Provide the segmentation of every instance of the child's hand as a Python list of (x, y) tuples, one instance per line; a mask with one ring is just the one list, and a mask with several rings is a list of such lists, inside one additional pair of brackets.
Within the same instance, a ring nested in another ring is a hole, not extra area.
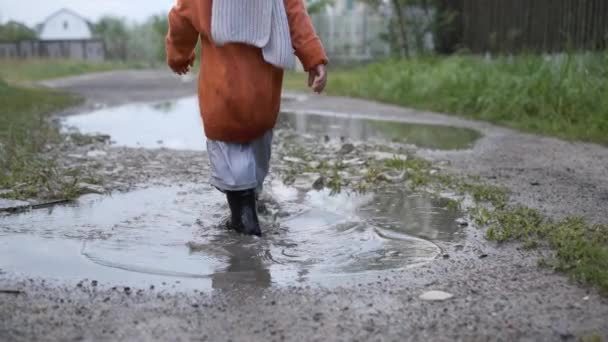
[(195, 59), (196, 59), (196, 55), (194, 53), (189, 60), (184, 66), (179, 66), (171, 69), (175, 72), (175, 73), (179, 75), (183, 75), (187, 74), (194, 65)]
[(308, 86), (312, 88), (313, 91), (320, 94), (324, 89), (327, 83), (327, 74), (326, 70), (325, 65), (321, 64), (315, 67), (309, 71)]

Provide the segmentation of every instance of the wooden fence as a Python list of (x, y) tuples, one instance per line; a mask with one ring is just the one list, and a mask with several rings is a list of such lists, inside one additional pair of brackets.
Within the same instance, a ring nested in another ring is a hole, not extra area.
[(456, 25), (450, 36), (456, 39), (459, 35), (462, 41), (454, 43), (475, 53), (494, 52), (558, 52), (571, 49), (582, 50), (603, 50), (608, 48), (608, 0), (444, 0), (451, 2), (449, 6), (453, 10), (455, 5), (461, 7), (461, 12), (455, 17)]
[(17, 59), (40, 58), (63, 59), (73, 59), (99, 62), (105, 60), (105, 49), (104, 42), (96, 39), (90, 40), (63, 40), (41, 41), (24, 41), (8, 43), (0, 42), (0, 59)]

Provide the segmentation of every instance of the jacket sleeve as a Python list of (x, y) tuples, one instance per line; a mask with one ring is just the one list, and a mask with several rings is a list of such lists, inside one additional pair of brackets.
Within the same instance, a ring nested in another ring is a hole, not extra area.
[(302, 63), (306, 71), (311, 69), (320, 64), (328, 64), (328, 59), (321, 42), (315, 31), (311, 20), (304, 5), (304, 0), (284, 0), (289, 23), (292, 42), (296, 55)]
[(196, 56), (194, 50), (198, 41), (199, 34), (191, 22), (187, 14), (189, 10), (187, 0), (178, 0), (176, 4), (169, 13), (169, 30), (166, 39), (167, 64), (174, 70), (184, 68), (193, 62)]

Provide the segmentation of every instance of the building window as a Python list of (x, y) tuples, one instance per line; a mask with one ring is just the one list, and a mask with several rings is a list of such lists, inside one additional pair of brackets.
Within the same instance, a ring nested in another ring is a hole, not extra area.
[(67, 30), (69, 28), (69, 24), (68, 21), (64, 21), (63, 26), (64, 30)]

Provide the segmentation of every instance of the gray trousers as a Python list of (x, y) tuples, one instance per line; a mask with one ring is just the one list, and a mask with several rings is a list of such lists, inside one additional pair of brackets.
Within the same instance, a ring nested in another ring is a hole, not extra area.
[(239, 191), (252, 189), (261, 190), (265, 179), (269, 171), (273, 131), (269, 130), (261, 137), (249, 143), (244, 144), (234, 143), (212, 140), (207, 140), (207, 150), (209, 157), (211, 169), (210, 183), (221, 191)]

